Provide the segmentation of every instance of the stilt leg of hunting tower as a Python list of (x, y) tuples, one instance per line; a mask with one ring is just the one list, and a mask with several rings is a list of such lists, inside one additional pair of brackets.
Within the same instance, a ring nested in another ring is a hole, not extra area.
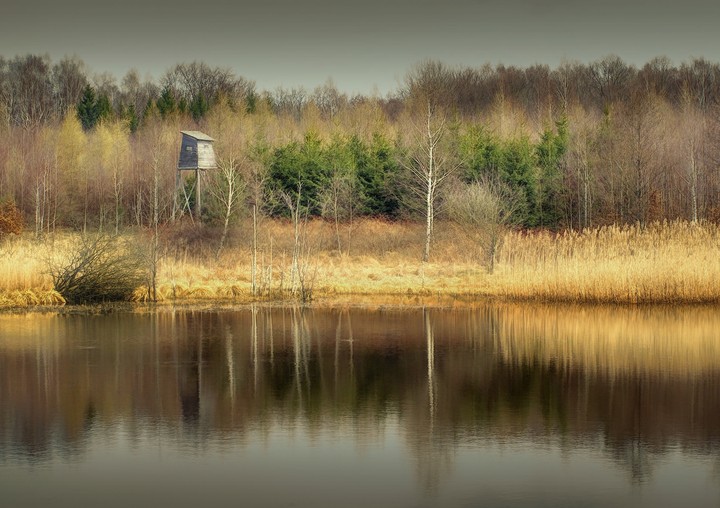
[(201, 182), (200, 184), (201, 177), (201, 173), (199, 169), (196, 169), (196, 216), (199, 222), (201, 219)]
[(178, 208), (178, 196), (180, 188), (180, 172), (178, 169), (176, 172), (176, 182), (173, 202), (172, 221), (174, 222), (179, 211)]

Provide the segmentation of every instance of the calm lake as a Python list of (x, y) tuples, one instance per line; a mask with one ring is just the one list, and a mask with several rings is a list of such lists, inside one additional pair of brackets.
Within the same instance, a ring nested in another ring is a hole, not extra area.
[(132, 311), (98, 315), (0, 315), (0, 507), (229, 507), (427, 507), (622, 507), (716, 507), (720, 505), (720, 308), (632, 308), (503, 305), (471, 308), (312, 308), (244, 307), (240, 309)]

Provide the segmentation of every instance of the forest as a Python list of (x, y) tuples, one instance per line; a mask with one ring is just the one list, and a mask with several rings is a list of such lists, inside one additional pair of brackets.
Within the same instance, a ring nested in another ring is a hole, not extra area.
[(341, 218), (368, 216), (395, 219), (426, 217), (425, 148), (433, 145), (437, 180), (432, 199), (440, 215), (449, 194), (466, 184), (488, 178), (501, 182), (514, 195), (513, 223), (523, 228), (578, 229), (607, 224), (642, 224), (661, 219), (718, 220), (718, 194), (720, 190), (718, 116), (720, 65), (700, 58), (677, 65), (660, 56), (638, 68), (613, 55), (590, 63), (568, 62), (558, 66), (454, 68), (435, 61), (421, 62), (407, 72), (402, 87), (387, 96), (347, 96), (329, 81), (313, 90), (295, 89), (257, 90), (250, 79), (198, 62), (178, 64), (166, 71), (159, 80), (143, 79), (132, 70), (119, 81), (109, 73), (91, 74), (77, 57), (54, 62), (39, 54), (0, 60), (0, 199), (14, 203), (37, 234), (59, 228), (116, 230), (175, 218), (175, 170), (181, 130), (199, 130), (213, 136), (222, 171), (206, 176), (218, 188), (204, 200), (203, 220), (221, 222), (229, 212), (223, 189), (234, 178), (243, 198), (230, 214), (243, 214), (243, 202), (255, 202), (264, 216), (288, 215), (282, 196), (301, 194), (299, 204), (308, 215)]
[[(78, 252), (111, 253), (118, 248), (86, 233), (125, 237), (126, 244), (150, 246), (150, 258), (133, 279), (115, 273), (109, 280), (132, 282), (123, 295), (137, 299), (259, 297), (285, 293), (307, 299), (314, 289), (324, 294), (472, 294), (506, 298), (606, 302), (703, 302), (720, 300), (719, 230), (720, 212), (720, 65), (701, 58), (677, 65), (660, 56), (638, 68), (613, 55), (589, 63), (567, 62), (560, 65), (453, 67), (429, 59), (409, 68), (397, 90), (385, 96), (347, 95), (329, 80), (313, 90), (293, 89), (258, 90), (251, 79), (199, 62), (176, 64), (155, 81), (130, 71), (119, 81), (110, 73), (92, 74), (76, 56), (53, 63), (46, 55), (28, 55), (0, 59), (0, 231), (21, 233), (24, 242), (5, 247), (8, 266), (0, 276), (0, 284), (11, 305), (39, 300), (68, 301), (50, 257), (65, 256), (65, 272), (75, 277), (83, 263), (67, 268)], [(178, 177), (177, 164), (182, 131), (201, 131), (213, 138), (218, 168)], [(72, 246), (68, 236), (80, 234), (84, 246)], [(200, 207), (193, 190), (202, 189)], [(34, 255), (41, 248), (57, 254)]]

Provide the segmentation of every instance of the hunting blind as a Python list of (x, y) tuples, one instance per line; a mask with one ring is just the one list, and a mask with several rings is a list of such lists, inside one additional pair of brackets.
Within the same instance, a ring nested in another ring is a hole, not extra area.
[[(179, 208), (181, 217), (186, 210), (192, 214), (190, 197), (195, 193), (194, 216), (200, 220), (201, 208), (201, 171), (217, 168), (215, 153), (212, 145), (214, 139), (200, 131), (181, 131), (182, 140), (177, 168), (176, 183), (176, 196), (181, 193), (182, 204)], [(187, 189), (182, 175), (182, 171), (195, 171), (195, 181), (191, 188)]]

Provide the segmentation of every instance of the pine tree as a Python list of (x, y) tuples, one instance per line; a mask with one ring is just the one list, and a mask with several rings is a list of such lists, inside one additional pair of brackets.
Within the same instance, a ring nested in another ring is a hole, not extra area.
[(173, 91), (169, 87), (165, 87), (162, 91), (160, 96), (157, 100), (156, 104), (159, 112), (162, 118), (164, 119), (168, 116), (171, 115), (177, 111), (177, 103)]
[(86, 85), (81, 98), (77, 106), (77, 115), (84, 130), (88, 131), (94, 127), (98, 120), (97, 101), (94, 89), (90, 85)]
[(562, 186), (561, 164), (568, 145), (568, 127), (567, 118), (563, 117), (556, 122), (556, 133), (551, 129), (545, 129), (535, 149), (538, 165), (538, 189), (536, 206), (539, 226), (554, 228), (558, 226), (562, 218), (561, 202), (560, 197)]
[(106, 94), (102, 94), (98, 96), (95, 109), (96, 113), (96, 122), (101, 120), (110, 118), (112, 115), (112, 106), (110, 102), (109, 98)]
[(130, 104), (125, 115), (127, 119), (129, 129), (131, 133), (135, 133), (139, 126), (139, 119), (135, 110), (135, 104)]
[(198, 93), (193, 99), (190, 105), (189, 109), (192, 116), (195, 121), (199, 121), (207, 112), (209, 110), (209, 106), (208, 102), (205, 97), (202, 93)]

